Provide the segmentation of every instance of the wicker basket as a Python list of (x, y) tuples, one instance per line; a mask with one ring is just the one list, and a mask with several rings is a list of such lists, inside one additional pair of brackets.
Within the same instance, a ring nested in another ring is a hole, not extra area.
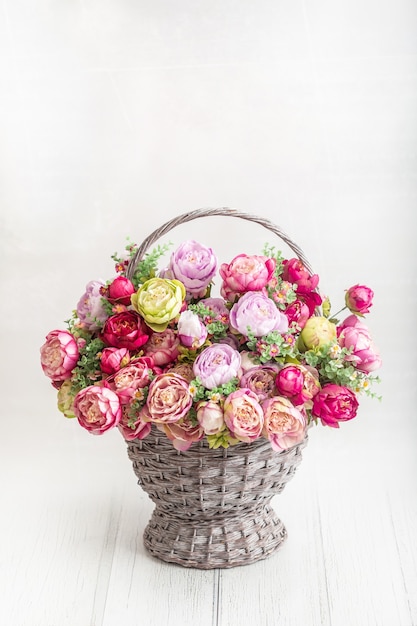
[[(127, 441), (129, 456), (139, 483), (156, 505), (152, 516), (144, 532), (144, 545), (150, 553), (161, 560), (185, 566), (204, 569), (225, 568), (249, 564), (267, 557), (280, 548), (287, 535), (286, 529), (270, 504), (272, 497), (281, 492), (294, 473), (301, 460), (301, 452), (307, 442), (307, 435), (301, 443), (283, 452), (274, 452), (268, 440), (257, 440), (250, 444), (243, 443), (224, 449), (210, 450), (205, 440), (193, 444), (187, 452), (178, 452), (169, 440), (153, 426), (150, 434), (143, 440)], [(192, 211), (168, 222), (151, 234), (140, 246), (128, 269), (128, 276), (132, 275), (136, 266), (151, 245), (177, 225), (200, 217), (211, 216), (232, 216), (258, 223), (280, 237), (288, 245), (311, 271), (309, 264), (300, 248), (280, 229), (267, 220), (230, 209), (223, 208)]]

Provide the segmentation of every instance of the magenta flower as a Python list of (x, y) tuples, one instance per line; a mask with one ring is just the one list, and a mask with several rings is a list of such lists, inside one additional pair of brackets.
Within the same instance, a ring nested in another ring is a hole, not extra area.
[(358, 406), (358, 402), (354, 393), (349, 389), (345, 387), (333, 384), (326, 384), (315, 397), (313, 403), (312, 414), (321, 419), (322, 424), (338, 428), (340, 421), (346, 421), (356, 417)]
[(272, 331), (286, 332), (288, 329), (288, 320), (286, 316), (280, 312), (272, 300), (262, 293), (258, 292), (248, 292), (237, 301), (233, 306), (230, 312), (230, 322), (231, 326), (244, 336), (247, 336), (248, 327), (255, 337), (260, 337), (267, 334)]
[(113, 374), (118, 371), (129, 363), (130, 359), (130, 354), (128, 348), (121, 348), (109, 347), (103, 349), (100, 360), (100, 366), (103, 373), (109, 374)]
[(45, 375), (54, 381), (62, 381), (71, 377), (71, 373), (77, 364), (79, 357), (79, 350), (76, 342), (72, 334), (67, 331), (59, 330), (53, 330), (46, 337), (46, 341), (41, 348), (41, 365)]
[(284, 261), (284, 265), (282, 277), (284, 280), (297, 285), (297, 294), (308, 294), (314, 290), (317, 286), (319, 281), (319, 276), (315, 274), (311, 275), (310, 273), (301, 261), (297, 258), (291, 258), (291, 259)]
[(90, 281), (86, 286), (86, 292), (81, 296), (76, 309), (78, 318), (87, 329), (93, 332), (99, 330), (108, 317), (108, 314), (103, 306), (103, 294), (105, 291), (105, 284), (100, 281)]
[(122, 417), (118, 425), (118, 428), (121, 433), (126, 441), (130, 441), (136, 439), (144, 439), (150, 432), (152, 428), (152, 423), (143, 421), (140, 413), (138, 414), (136, 419), (132, 427), (127, 424), (131, 419), (129, 413), (130, 405), (125, 405), (122, 409)]
[(188, 294), (194, 297), (201, 297), (205, 295), (208, 286), (212, 280), (216, 272), (217, 266), (217, 259), (212, 249), (205, 246), (193, 240), (189, 240), (182, 243), (171, 256), (168, 272), (172, 273), (173, 277), (183, 283)]
[(369, 287), (361, 285), (356, 285), (346, 290), (345, 302), (348, 309), (354, 314), (362, 316), (368, 312), (373, 302), (374, 292)]
[(129, 350), (136, 350), (142, 346), (148, 341), (150, 330), (140, 316), (135, 312), (131, 311), (127, 311), (112, 316), (107, 319), (103, 328), (101, 337), (105, 344), (110, 347), (125, 348)]
[(99, 435), (112, 428), (118, 425), (122, 416), (122, 409), (120, 401), (117, 395), (109, 388), (97, 386), (91, 386), (81, 390), (75, 397), (73, 407), (74, 412), (81, 426), (87, 430), (92, 434)]
[(131, 301), (131, 295), (135, 293), (136, 289), (130, 280), (123, 276), (119, 276), (114, 279), (108, 287), (107, 292), (109, 301), (114, 304), (121, 304), (126, 306), (130, 305)]
[(311, 408), (311, 400), (320, 391), (320, 386), (318, 378), (318, 373), (315, 369), (296, 364), (287, 364), (282, 367), (277, 376), (275, 382), (279, 395), (289, 398), (295, 406), (309, 404), (304, 408)]
[(227, 344), (213, 344), (202, 351), (194, 362), (193, 368), (195, 376), (201, 380), (202, 385), (208, 389), (212, 389), (227, 383), (238, 375), (240, 367), (240, 355), (238, 351)]

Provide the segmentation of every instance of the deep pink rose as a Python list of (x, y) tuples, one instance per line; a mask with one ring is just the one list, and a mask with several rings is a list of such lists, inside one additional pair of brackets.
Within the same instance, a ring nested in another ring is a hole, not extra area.
[(108, 299), (112, 304), (121, 304), (126, 306), (130, 305), (131, 301), (131, 295), (136, 292), (136, 290), (131, 281), (127, 278), (123, 276), (119, 276), (114, 279), (107, 289)]
[(294, 364), (287, 364), (282, 367), (277, 376), (275, 382), (279, 395), (289, 398), (293, 404), (297, 406), (307, 403), (311, 404), (311, 400), (320, 391), (320, 385), (317, 371), (312, 368), (308, 368), (302, 365)]
[(327, 425), (333, 427), (339, 427), (339, 422), (349, 420), (355, 417), (358, 409), (358, 402), (354, 393), (349, 389), (345, 387), (333, 384), (326, 384), (314, 398), (312, 412), (313, 415), (320, 418), (323, 425)]
[(144, 409), (144, 420), (156, 423), (171, 423), (176, 422), (186, 415), (191, 407), (193, 398), (189, 389), (189, 383), (177, 374), (168, 372), (157, 375), (150, 385), (145, 408)]
[(77, 364), (79, 357), (79, 350), (76, 341), (70, 332), (62, 330), (52, 330), (46, 337), (46, 341), (40, 349), (41, 355), (41, 365), (45, 375), (55, 381), (62, 381), (71, 377), (71, 373)]
[(112, 316), (106, 321), (102, 331), (101, 338), (107, 346), (119, 348), (126, 348), (133, 351), (138, 349), (148, 341), (150, 330), (140, 316), (135, 312), (126, 311)]
[(100, 366), (103, 373), (109, 374), (113, 374), (118, 371), (129, 363), (130, 359), (130, 354), (127, 348), (104, 348), (101, 355), (100, 362)]
[(257, 395), (249, 389), (241, 388), (230, 394), (224, 401), (224, 420), (226, 425), (234, 438), (240, 441), (249, 443), (257, 439), (261, 436), (263, 426), (264, 418), (262, 409), (259, 403)]
[(273, 301), (267, 296), (259, 292), (248, 292), (243, 295), (233, 306), (230, 312), (230, 322), (231, 326), (244, 336), (247, 336), (248, 326), (255, 337), (260, 337), (267, 334), (272, 331), (286, 332), (288, 329), (288, 318), (282, 313), (281, 313)]
[(319, 276), (315, 274), (312, 276), (299, 258), (293, 258), (284, 261), (283, 268), (282, 279), (297, 285), (297, 294), (306, 294), (312, 292), (317, 287), (319, 280)]
[(275, 365), (258, 365), (248, 370), (240, 379), (240, 387), (250, 389), (257, 397), (259, 402), (262, 402), (273, 395), (274, 395), (276, 390), (275, 385), (275, 379), (279, 371), (279, 367)]
[(338, 339), (339, 345), (343, 348), (351, 349), (352, 353), (347, 358), (353, 362), (358, 370), (369, 373), (374, 371), (381, 367), (382, 361), (379, 353), (373, 342), (368, 328), (355, 315), (351, 315), (343, 321), (341, 325), (337, 327)]
[(191, 421), (188, 414), (187, 414), (175, 423), (166, 423), (157, 425), (159, 429), (163, 430), (168, 438), (172, 441), (174, 448), (180, 451), (185, 451), (189, 449), (194, 442), (201, 440), (204, 436), (204, 431), (200, 424), (196, 424)]
[(307, 321), (311, 316), (312, 314), (309, 309), (308, 305), (300, 300), (296, 300), (287, 307), (284, 312), (288, 320), (290, 326), (295, 325), (300, 329), (303, 329)]
[(219, 270), (220, 275), (223, 280), (221, 288), (221, 295), (227, 300), (233, 302), (237, 296), (250, 291), (260, 291), (264, 289), (273, 276), (275, 271), (276, 263), (275, 259), (257, 255), (249, 256), (245, 254), (240, 254), (233, 259), (230, 264), (223, 263)]
[(370, 307), (372, 306), (372, 301), (374, 296), (374, 292), (369, 287), (357, 284), (346, 291), (345, 300), (346, 305), (351, 312), (361, 316), (369, 312)]
[(166, 365), (175, 361), (179, 354), (180, 341), (177, 335), (173, 330), (168, 328), (165, 331), (152, 333), (147, 343), (144, 347), (145, 354), (152, 357), (155, 363), (155, 365), (162, 366)]
[(273, 449), (277, 451), (285, 450), (301, 442), (305, 437), (306, 419), (304, 413), (294, 406), (288, 398), (275, 396), (261, 403), (264, 414), (264, 423), (263, 434), (270, 442)]
[(118, 425), (122, 416), (122, 409), (120, 401), (117, 395), (109, 388), (97, 386), (91, 386), (81, 390), (75, 397), (73, 406), (73, 410), (81, 426), (87, 430), (92, 434), (99, 435), (112, 428)]
[(106, 386), (110, 387), (118, 396), (123, 405), (131, 402), (135, 397), (137, 392), (150, 384), (152, 371), (150, 367), (152, 360), (142, 357), (137, 359), (129, 365), (122, 368), (111, 377), (105, 381)]
[(150, 432), (152, 428), (152, 423), (143, 421), (140, 413), (134, 417), (130, 416), (129, 412), (130, 408), (129, 405), (125, 405), (122, 409), (122, 418), (118, 425), (118, 427), (125, 440), (130, 441), (137, 439), (144, 439)]

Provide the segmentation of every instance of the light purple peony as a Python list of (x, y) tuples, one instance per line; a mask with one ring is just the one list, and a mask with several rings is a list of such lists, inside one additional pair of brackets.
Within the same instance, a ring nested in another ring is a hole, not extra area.
[(189, 240), (184, 242), (172, 253), (169, 266), (169, 270), (175, 278), (183, 283), (186, 289), (187, 293), (194, 297), (201, 297), (205, 295), (208, 285), (212, 280), (216, 272), (217, 266), (217, 259), (212, 249), (205, 246), (193, 240)]
[(212, 389), (227, 383), (239, 374), (241, 360), (239, 352), (227, 344), (213, 344), (202, 351), (195, 361), (193, 367), (195, 376), (199, 378), (204, 387), (208, 389)]
[(265, 335), (272, 331), (286, 332), (288, 329), (288, 318), (282, 313), (281, 313), (272, 300), (261, 292), (248, 292), (241, 297), (233, 306), (230, 312), (230, 322), (231, 326), (244, 336), (247, 336), (248, 328), (257, 338)]
[(103, 296), (100, 290), (106, 286), (103, 282), (92, 280), (86, 286), (86, 290), (80, 299), (77, 305), (77, 315), (80, 321), (91, 331), (96, 331), (101, 327), (108, 317), (102, 302)]

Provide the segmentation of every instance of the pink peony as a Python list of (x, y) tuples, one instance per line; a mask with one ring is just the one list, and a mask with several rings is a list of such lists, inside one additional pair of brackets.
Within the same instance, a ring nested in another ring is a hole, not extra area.
[(261, 292), (247, 292), (233, 306), (230, 312), (230, 323), (233, 328), (246, 337), (249, 329), (257, 338), (267, 334), (272, 331), (286, 332), (288, 329), (288, 321), (286, 316), (280, 312), (272, 300)]
[(180, 342), (176, 333), (171, 329), (166, 329), (165, 331), (152, 333), (147, 343), (144, 347), (145, 355), (152, 357), (156, 366), (163, 366), (173, 362), (178, 358)]
[(122, 416), (122, 409), (120, 401), (118, 397), (112, 390), (105, 387), (95, 386), (91, 386), (81, 390), (75, 397), (73, 407), (74, 412), (81, 426), (87, 430), (92, 434), (99, 435), (112, 428), (118, 425)]
[(360, 321), (355, 315), (351, 315), (343, 321), (341, 325), (337, 328), (339, 345), (343, 348), (351, 349), (352, 352), (347, 359), (355, 363), (357, 369), (366, 373), (372, 372), (376, 370), (381, 366), (382, 362), (380, 355), (373, 342), (367, 326)]
[(148, 340), (150, 331), (141, 317), (135, 312), (127, 311), (112, 316), (106, 321), (102, 331), (101, 338), (107, 346), (119, 348), (126, 348), (133, 351), (144, 345)]
[(193, 240), (189, 240), (182, 243), (171, 256), (169, 267), (167, 271), (176, 279), (183, 283), (188, 294), (195, 298), (204, 296), (210, 283), (215, 275), (217, 267), (217, 260), (213, 250)]
[(131, 402), (135, 397), (137, 392), (150, 384), (152, 371), (150, 368), (153, 363), (152, 360), (145, 357), (140, 357), (129, 365), (122, 368), (111, 377), (105, 381), (105, 385), (111, 388), (118, 396), (123, 405)]
[(263, 256), (240, 254), (234, 258), (230, 264), (223, 263), (220, 267), (219, 272), (223, 282), (221, 288), (221, 295), (227, 300), (233, 302), (237, 296), (250, 291), (260, 291), (264, 289), (273, 276), (275, 271), (276, 263), (275, 259), (268, 258)]
[(198, 404), (197, 409), (197, 419), (200, 425), (203, 429), (206, 435), (211, 435), (219, 433), (224, 428), (224, 414), (222, 408), (218, 403), (211, 401), (203, 401)]
[(90, 281), (86, 286), (86, 291), (81, 297), (77, 305), (77, 315), (81, 323), (89, 330), (94, 332), (100, 329), (105, 321), (108, 317), (108, 314), (104, 308), (103, 303), (103, 294), (105, 291), (105, 284), (101, 281)]
[(163, 430), (168, 438), (172, 441), (174, 448), (180, 451), (185, 451), (189, 449), (194, 442), (201, 440), (204, 436), (204, 431), (200, 424), (195, 424), (190, 418), (188, 414), (187, 414), (175, 423), (167, 423), (157, 426), (162, 430)]
[(270, 442), (273, 449), (277, 451), (285, 450), (300, 443), (304, 439), (306, 426), (306, 419), (303, 413), (291, 403), (291, 401), (287, 398), (276, 396), (263, 402), (262, 407), (264, 414), (264, 423), (263, 434)]
[(176, 422), (186, 415), (191, 407), (193, 398), (189, 389), (189, 383), (179, 375), (170, 372), (157, 375), (150, 385), (145, 408), (144, 409), (144, 417), (145, 421), (150, 421), (154, 423), (171, 423)]
[(54, 381), (62, 381), (71, 377), (71, 373), (77, 364), (79, 357), (79, 350), (76, 342), (72, 334), (67, 331), (59, 330), (55, 330), (48, 333), (46, 337), (46, 341), (41, 348), (41, 365), (45, 374)]
[(227, 396), (224, 402), (224, 420), (226, 425), (234, 438), (240, 441), (249, 443), (257, 439), (261, 436), (264, 420), (263, 412), (258, 400), (257, 395), (250, 390), (241, 388)]
[(107, 289), (107, 296), (109, 301), (113, 304), (121, 304), (126, 306), (130, 305), (131, 301), (131, 295), (137, 291), (134, 286), (130, 280), (123, 276), (119, 276), (110, 283)]
[(346, 421), (355, 417), (358, 409), (358, 402), (354, 393), (349, 389), (345, 387), (333, 384), (326, 384), (315, 397), (313, 403), (312, 414), (321, 419), (322, 424), (338, 428), (340, 421)]
[(118, 425), (118, 427), (123, 436), (126, 441), (131, 441), (135, 439), (144, 439), (150, 432), (152, 428), (152, 424), (148, 422), (143, 421), (140, 412), (137, 416), (133, 417), (129, 415), (129, 406), (125, 405), (122, 409), (122, 417)]
[(237, 376), (240, 368), (240, 355), (238, 351), (227, 344), (214, 344), (204, 349), (198, 356), (194, 363), (193, 368), (195, 376), (201, 380), (202, 385), (208, 389), (212, 389), (225, 384)]
[(250, 389), (257, 397), (260, 403), (275, 394), (276, 390), (275, 383), (275, 379), (280, 368), (276, 365), (258, 365), (248, 370), (240, 379), (240, 387)]
[(182, 345), (188, 348), (195, 349), (203, 345), (207, 338), (207, 330), (204, 324), (200, 320), (199, 316), (191, 311), (187, 310), (180, 314), (177, 327), (178, 332), (178, 336)]
[(311, 275), (309, 271), (298, 258), (293, 258), (284, 261), (282, 277), (284, 280), (297, 285), (297, 294), (307, 294), (313, 291), (317, 287), (319, 280), (319, 276), (315, 274)]
[(100, 362), (100, 366), (103, 373), (109, 374), (113, 374), (118, 371), (129, 363), (130, 359), (130, 354), (127, 348), (104, 348), (101, 355)]
[(367, 313), (372, 305), (372, 301), (374, 296), (374, 292), (369, 287), (360, 285), (356, 285), (346, 290), (345, 301), (347, 308), (354, 314), (362, 316)]
[(311, 316), (312, 314), (309, 309), (308, 305), (300, 300), (296, 300), (285, 309), (284, 313), (288, 320), (290, 326), (295, 325), (299, 329), (303, 329), (307, 321)]

